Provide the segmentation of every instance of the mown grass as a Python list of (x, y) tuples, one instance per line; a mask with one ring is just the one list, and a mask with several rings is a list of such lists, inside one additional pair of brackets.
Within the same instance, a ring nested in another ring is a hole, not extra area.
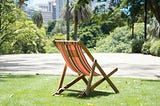
[[(118, 77), (111, 78), (117, 87), (120, 91), (119, 95), (114, 93), (110, 87), (105, 82), (100, 85), (90, 96), (83, 98), (79, 99), (75, 97), (80, 93), (71, 92), (67, 92), (69, 91), (64, 92), (59, 96), (52, 96), (52, 94), (57, 88), (60, 76), (46, 75), (25, 75), (5, 74), (0, 74), (0, 106), (160, 106), (160, 80), (135, 79), (131, 78), (116, 78)], [(84, 86), (83, 82), (80, 82), (71, 88), (76, 89), (85, 89), (85, 84)], [(66, 83), (76, 77), (74, 76), (66, 76), (65, 84)], [(97, 81), (98, 78), (93, 79)]]

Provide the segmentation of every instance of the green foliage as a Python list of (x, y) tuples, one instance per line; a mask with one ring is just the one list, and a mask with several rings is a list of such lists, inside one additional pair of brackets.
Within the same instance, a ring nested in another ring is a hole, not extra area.
[(132, 47), (132, 53), (141, 53), (142, 46), (144, 42), (144, 40), (142, 39), (137, 39), (133, 40), (131, 45)]
[(91, 12), (89, 6), (89, 2), (84, 0), (82, 1), (83, 0), (78, 0), (74, 5), (73, 9), (71, 11), (71, 16), (73, 17), (74, 27), (73, 40), (77, 40), (78, 26), (80, 22), (84, 22), (90, 20), (91, 14)]
[(141, 52), (145, 54), (150, 54), (151, 41), (150, 40), (145, 42), (144, 43), (142, 47), (142, 51)]
[(97, 42), (96, 47), (96, 51), (99, 52), (121, 52), (126, 53), (131, 52), (131, 39), (129, 31), (127, 30), (129, 30), (126, 26), (124, 27), (116, 28), (113, 32), (109, 33), (111, 34), (109, 35), (105, 38), (103, 38)]
[(60, 40), (65, 40), (66, 36), (61, 33), (57, 33), (59, 34), (55, 34), (53, 37), (53, 39)]
[(58, 47), (55, 47), (55, 46), (52, 41), (53, 41), (53, 37), (50, 37), (46, 39), (46, 44), (44, 48), (47, 53), (58, 53), (60, 51), (56, 48)]
[(44, 28), (40, 28), (42, 29), (37, 28), (35, 24), (31, 21), (27, 19), (25, 14), (19, 10), (17, 10), (17, 12), (15, 14), (17, 18), (17, 20), (13, 23), (9, 25), (7, 30), (5, 30), (12, 33), (8, 33), (8, 35), (5, 40), (4, 39), (0, 46), (0, 54), (8, 54), (25, 53), (43, 53), (45, 52), (44, 48), (45, 44), (45, 32)]
[(109, 34), (113, 29), (117, 27), (117, 24), (115, 22), (111, 21), (104, 21), (101, 25), (101, 30), (103, 34)]
[(142, 23), (136, 23), (135, 26), (134, 32), (135, 31), (131, 46), (132, 48), (132, 53), (141, 53), (142, 46), (144, 42), (144, 29), (143, 31), (144, 26), (143, 28), (144, 24)]
[(41, 12), (35, 12), (32, 17), (33, 22), (36, 24), (38, 28), (41, 28), (43, 23), (43, 18)]
[(149, 27), (149, 34), (152, 36), (156, 36), (154, 37), (160, 38), (160, 22), (159, 24), (155, 17), (154, 16), (151, 20), (150, 18)]
[(79, 38), (82, 42), (83, 40), (83, 42), (88, 48), (92, 48), (96, 46), (96, 43), (99, 38), (97, 38), (103, 35), (101, 31), (99, 26), (95, 25), (90, 25), (92, 26), (87, 26), (79, 28), (79, 33), (78, 31)]
[[(99, 15), (93, 15), (91, 20), (89, 22), (81, 23), (79, 28), (78, 35), (80, 40), (83, 41), (84, 44), (89, 48), (94, 48), (96, 46), (96, 42), (99, 40), (100, 40), (101, 37), (105, 37), (107, 33), (108, 35), (116, 26), (117, 28), (117, 24), (115, 22), (111, 21), (109, 21), (105, 20), (107, 16), (108, 15), (102, 14), (104, 15), (100, 14), (102, 15), (97, 14)], [(103, 21), (100, 21), (101, 19)], [(98, 20), (99, 18), (100, 20)]]
[(154, 37), (151, 38), (143, 44), (142, 51), (142, 53), (146, 54), (150, 54), (155, 56), (159, 56), (160, 58), (160, 40), (158, 38)]
[(56, 20), (54, 28), (53, 28), (51, 33), (52, 35), (60, 33), (64, 33), (62, 34), (66, 33), (66, 24), (64, 20), (60, 19), (59, 19), (57, 20)]
[(53, 33), (51, 33), (53, 29), (54, 29), (56, 24), (56, 20), (49, 22), (47, 27), (46, 32), (47, 35), (51, 35)]
[(49, 38), (46, 39), (46, 43), (45, 47), (44, 47), (47, 53), (59, 53), (59, 49), (58, 51), (57, 46), (56, 48), (52, 41), (54, 40), (52, 39), (57, 40), (65, 40), (66, 36), (66, 35), (61, 34), (63, 33), (59, 33), (54, 35), (51, 37), (50, 35)]
[(136, 24), (135, 25), (135, 34), (134, 39), (131, 35), (131, 32), (129, 28), (126, 26), (122, 27), (118, 27), (106, 37), (99, 40), (98, 41), (96, 45), (96, 52), (113, 52), (128, 53), (132, 52), (137, 53), (141, 52), (141, 49), (144, 41), (143, 40), (143, 31), (142, 27), (143, 25), (142, 23), (138, 23)]
[(14, 2), (11, 0), (9, 0), (5, 1), (7, 0), (2, 0), (0, 3), (0, 47), (2, 43), (6, 40), (8, 36), (12, 34), (12, 31), (8, 30), (11, 24), (12, 25), (16, 20), (16, 18), (15, 13), (17, 12), (15, 8), (14, 7)]
[(150, 52), (151, 54), (156, 56), (160, 56), (160, 40), (158, 40), (154, 42), (150, 48)]

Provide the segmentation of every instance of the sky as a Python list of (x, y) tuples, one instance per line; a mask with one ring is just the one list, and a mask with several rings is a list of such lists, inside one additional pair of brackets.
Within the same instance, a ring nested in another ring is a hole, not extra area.
[(34, 6), (35, 8), (36, 4), (43, 4), (48, 2), (49, 1), (51, 0), (29, 0), (28, 3), (29, 3), (28, 6), (33, 7)]

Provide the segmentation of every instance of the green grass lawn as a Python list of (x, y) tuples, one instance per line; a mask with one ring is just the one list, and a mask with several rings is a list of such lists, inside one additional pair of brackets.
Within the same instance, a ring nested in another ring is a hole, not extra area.
[[(63, 92), (60, 96), (52, 96), (52, 93), (56, 91), (58, 84), (60, 76), (46, 75), (24, 75), (4, 74), (0, 74), (0, 106), (160, 106), (160, 80), (135, 79), (129, 78), (116, 78), (118, 77), (111, 78), (114, 83), (120, 91), (120, 93), (118, 94), (114, 94), (113, 90), (110, 88), (106, 82), (102, 83), (89, 97), (81, 98), (76, 98), (76, 96), (80, 93), (71, 92), (67, 91)], [(81, 89), (81, 90), (85, 88), (84, 82), (80, 82), (71, 88), (76, 89)], [(65, 83), (73, 79), (76, 76), (67, 76), (66, 79)], [(93, 79), (96, 81), (97, 77)]]

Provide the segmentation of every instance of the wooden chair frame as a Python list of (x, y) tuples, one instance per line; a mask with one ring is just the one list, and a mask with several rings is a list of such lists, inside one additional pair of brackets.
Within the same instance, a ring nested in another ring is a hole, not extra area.
[[(67, 64), (65, 64), (62, 75), (61, 76), (58, 88), (56, 92), (52, 94), (55, 95), (59, 95), (64, 91), (68, 91), (66, 90), (70, 91), (81, 92), (81, 94), (77, 97), (83, 97), (88, 95), (93, 91), (94, 91), (95, 88), (103, 82), (105, 81), (108, 82), (108, 83), (115, 92), (115, 93), (119, 93), (119, 91), (110, 79), (109, 77), (113, 74), (119, 69), (117, 68), (116, 68), (107, 75), (106, 74), (98, 63), (96, 59), (94, 59), (94, 58), (85, 46), (81, 41), (65, 41), (57, 40), (53, 40), (53, 42), (57, 47), (56, 42), (66, 42), (64, 43), (74, 42), (79, 43), (79, 44), (85, 53), (86, 53), (89, 58), (93, 63), (92, 67), (91, 68), (92, 70), (90, 72), (88, 80), (87, 81), (86, 74), (82, 73), (78, 73), (78, 77), (73, 80), (70, 82), (65, 86), (63, 86), (64, 76), (65, 78), (67, 67), (68, 67)], [(83, 91), (77, 90), (73, 90), (69, 89), (70, 87), (79, 81), (81, 80), (85, 81), (84, 82), (87, 86), (85, 90)], [(94, 74), (95, 70), (96, 66), (97, 68), (103, 77), (104, 78), (102, 78), (93, 84), (92, 85), (92, 81)]]

